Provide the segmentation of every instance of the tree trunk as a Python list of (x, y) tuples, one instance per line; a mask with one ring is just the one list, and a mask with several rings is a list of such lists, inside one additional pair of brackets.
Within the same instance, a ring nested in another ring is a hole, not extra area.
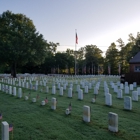
[(11, 70), (11, 75), (14, 77), (12, 78), (16, 78), (16, 65), (15, 61), (12, 65)]

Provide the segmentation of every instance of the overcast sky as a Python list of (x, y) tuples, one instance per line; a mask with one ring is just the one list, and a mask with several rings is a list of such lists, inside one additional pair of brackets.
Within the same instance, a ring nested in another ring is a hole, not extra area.
[(75, 29), (77, 29), (78, 41), (77, 49), (86, 45), (97, 45), (101, 50), (105, 51), (112, 42), (118, 43), (115, 41), (120, 38), (127, 44), (128, 36), (132, 32), (136, 37), (137, 32), (140, 32), (140, 0), (0, 0), (0, 14), (7, 10), (9, 10), (15, 13), (21, 13), (25, 15), (31, 19), (36, 27), (37, 31), (44, 35), (44, 37), (48, 42), (51, 41), (55, 43), (61, 43), (57, 50), (64, 51), (68, 48), (75, 49)]

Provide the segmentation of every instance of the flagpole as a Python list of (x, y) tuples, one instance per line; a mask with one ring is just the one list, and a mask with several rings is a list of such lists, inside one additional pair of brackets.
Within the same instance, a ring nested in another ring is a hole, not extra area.
[(76, 43), (77, 43), (76, 38), (77, 40), (76, 35), (76, 28), (75, 31), (75, 76), (76, 74), (76, 46), (77, 48)]

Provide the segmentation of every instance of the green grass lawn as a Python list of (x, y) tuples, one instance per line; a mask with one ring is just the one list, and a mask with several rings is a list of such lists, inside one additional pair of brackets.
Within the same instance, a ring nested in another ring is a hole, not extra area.
[[(140, 101), (136, 102), (132, 101), (132, 111), (127, 111), (123, 109), (124, 103), (124, 99), (117, 99), (117, 94), (113, 92), (113, 89), (111, 89), (109, 81), (108, 84), (109, 88), (112, 95), (112, 100), (113, 106), (109, 107), (105, 105), (105, 101), (103, 85), (103, 81), (101, 82), (98, 97), (97, 95), (96, 103), (92, 104), (90, 99), (94, 97), (93, 92), (93, 86), (89, 93), (84, 95), (84, 100), (79, 102), (78, 98), (77, 100), (78, 96), (76, 91), (75, 93), (76, 85), (74, 85), (73, 95), (72, 99), (67, 97), (68, 90), (64, 91), (64, 96), (59, 96), (59, 91), (58, 89), (55, 95), (51, 95), (51, 78), (48, 84), (50, 93), (40, 92), (43, 86), (39, 86), (39, 91), (31, 91), (27, 89), (23, 88), (24, 96), (29, 94), (31, 92), (31, 98), (25, 102), (24, 97), (20, 99), (18, 98), (0, 91), (0, 112), (2, 113), (3, 119), (0, 121), (7, 121), (9, 124), (12, 123), (14, 127), (13, 134), (13, 139), (16, 140), (140, 140)], [(118, 114), (118, 133), (113, 133), (108, 130), (108, 112), (113, 112)], [(82, 121), (83, 105), (87, 105), (91, 107), (91, 123), (86, 123)], [(57, 104), (57, 108), (55, 111), (51, 110), (51, 97), (56, 97), (58, 102)], [(65, 109), (68, 108), (70, 101), (72, 105), (72, 111), (71, 115), (65, 115)], [(47, 95), (49, 101), (47, 105), (43, 106), (40, 105), (41, 101), (45, 99)], [(36, 103), (32, 103), (31, 99), (37, 95), (39, 93), (40, 97)], [(10, 132), (10, 140), (12, 137), (12, 132)], [(101, 80), (107, 80), (106, 78)], [(92, 79), (86, 79), (89, 80), (94, 80)]]

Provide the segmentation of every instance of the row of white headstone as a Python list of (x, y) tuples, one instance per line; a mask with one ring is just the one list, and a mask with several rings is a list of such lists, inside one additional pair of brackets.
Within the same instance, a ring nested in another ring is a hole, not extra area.
[[(124, 97), (124, 109), (131, 110), (132, 108), (132, 100), (135, 100), (133, 101), (138, 101), (138, 95), (137, 91), (133, 91), (132, 93), (132, 99), (131, 98), (131, 97), (128, 96)], [(105, 88), (105, 104), (109, 106), (112, 106), (112, 96), (109, 92), (109, 89), (107, 88)], [(2, 87), (0, 83), (0, 90), (5, 91), (7, 94), (9, 91), (9, 94), (12, 94), (12, 86), (10, 86), (2, 84)], [(83, 91), (84, 90), (80, 89), (80, 85), (77, 85), (78, 97), (79, 100), (83, 100)], [(94, 86), (94, 94), (98, 94), (99, 84), (97, 84), (95, 88)], [(22, 96), (22, 89), (20, 88), (18, 88), (18, 97), (21, 98)], [(68, 97), (70, 97), (71, 99), (72, 95), (72, 88), (69, 88), (68, 93)], [(122, 91), (123, 90), (119, 89), (118, 96), (120, 99), (122, 96)], [(16, 87), (13, 87), (13, 95), (16, 96)], [(63, 87), (61, 87), (60, 90), (60, 95), (63, 96)], [(52, 94), (55, 94), (55, 86), (53, 86), (52, 89)], [(36, 102), (36, 98), (34, 98), (33, 97), (32, 102)], [(25, 100), (28, 100), (28, 96), (25, 96)], [(95, 102), (95, 100), (93, 97), (92, 102)], [(44, 102), (44, 101), (40, 104), (45, 105)]]
[[(109, 112), (108, 117), (108, 129), (113, 132), (118, 132), (118, 114), (111, 112)], [(90, 113), (91, 110), (89, 106), (84, 105), (83, 108), (83, 121), (88, 122), (90, 122), (90, 115), (91, 111)]]
[[(108, 117), (108, 129), (113, 132), (118, 132), (118, 114), (111, 112), (109, 112)], [(2, 124), (2, 133), (1, 137), (2, 135), (2, 140), (9, 140), (9, 124), (5, 121), (3, 121)], [(90, 113), (91, 110), (89, 106), (85, 105), (83, 107), (83, 121), (88, 122), (90, 122), (90, 115), (91, 111)], [(55, 110), (56, 108), (55, 109), (56, 103), (56, 98), (52, 98), (52, 109)], [(68, 113), (70, 112), (67, 108), (66, 113), (66, 114), (70, 114)]]

